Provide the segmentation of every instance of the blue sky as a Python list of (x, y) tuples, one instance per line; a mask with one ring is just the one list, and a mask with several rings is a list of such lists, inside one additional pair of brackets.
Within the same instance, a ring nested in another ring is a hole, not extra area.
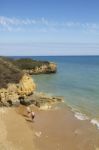
[(99, 0), (0, 0), (0, 55), (99, 55)]

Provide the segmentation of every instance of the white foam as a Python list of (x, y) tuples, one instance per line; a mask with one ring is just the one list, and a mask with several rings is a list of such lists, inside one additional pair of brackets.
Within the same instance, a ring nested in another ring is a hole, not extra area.
[(86, 115), (79, 112), (77, 112), (76, 111), (75, 116), (78, 120), (83, 120), (81, 121), (85, 120), (88, 120), (89, 119)]
[(95, 120), (97, 119), (92, 119), (90, 122), (94, 125), (99, 129), (99, 121)]

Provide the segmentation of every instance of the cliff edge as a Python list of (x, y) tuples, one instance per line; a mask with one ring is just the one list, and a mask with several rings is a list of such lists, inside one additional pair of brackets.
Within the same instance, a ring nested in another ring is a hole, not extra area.
[(19, 106), (20, 104), (27, 105), (33, 104), (39, 107), (40, 107), (45, 104), (49, 104), (48, 105), (53, 103), (62, 101), (62, 98), (58, 97), (50, 97), (46, 95), (36, 92), (35, 93), (36, 85), (33, 80), (33, 79), (30, 75), (34, 74), (45, 73), (52, 73), (56, 72), (56, 64), (52, 63), (53, 62), (30, 60), (32, 59), (26, 59), (14, 60), (9, 58), (1, 57), (0, 58), (0, 106)]
[(26, 73), (31, 74), (29, 75), (38, 74), (45, 74), (56, 73), (57, 69), (57, 65), (55, 63), (46, 61), (39, 61), (26, 58), (22, 58), (24, 59), (18, 59), (14, 61), (14, 64), (24, 71)]
[(33, 94), (34, 91), (36, 87), (36, 85), (33, 80), (31, 76), (27, 74), (22, 71), (15, 65), (14, 66), (13, 60), (11, 63), (11, 60), (7, 58), (0, 57), (0, 106), (7, 106), (13, 104), (11, 103), (16, 103), (19, 99), (24, 98), (29, 95)]
[(1, 88), (0, 91), (0, 105), (2, 106), (17, 105), (21, 102), (18, 100), (25, 99), (27, 96), (32, 95), (36, 88), (36, 85), (33, 80), (30, 76), (31, 75), (25, 74), (24, 74), (20, 80), (19, 83), (9, 83), (7, 84), (7, 88)]

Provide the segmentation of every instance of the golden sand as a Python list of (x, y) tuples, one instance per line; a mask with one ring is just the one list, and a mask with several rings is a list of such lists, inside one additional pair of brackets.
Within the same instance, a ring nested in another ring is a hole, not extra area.
[[(3, 115), (2, 120), (2, 124), (0, 124), (0, 140), (7, 145), (4, 149), (0, 149), (1, 150), (11, 150), (11, 149), (6, 149), (8, 145), (8, 147), (12, 147), (12, 149), (13, 150), (15, 149), (20, 150), (49, 150), (98, 150), (99, 148), (99, 130), (97, 130), (95, 126), (94, 126), (88, 121), (82, 121), (78, 120), (75, 118), (73, 113), (67, 108), (52, 110), (45, 111), (39, 110), (35, 107), (31, 107), (32, 110), (35, 111), (36, 116), (33, 122), (32, 122), (30, 118), (27, 117), (26, 109), (27, 108), (22, 106), (18, 108), (16, 108), (8, 109), (6, 113), (4, 114), (0, 112)], [(4, 131), (6, 131), (6, 135), (5, 133), (3, 136)], [(2, 129), (3, 133), (1, 131)]]
[(31, 150), (35, 149), (36, 150), (33, 142), (34, 141), (33, 136), (33, 132), (31, 132), (31, 130), (28, 126), (24, 118), (18, 114), (16, 112), (14, 108), (2, 108), (2, 111), (0, 107), (1, 112), (0, 110), (0, 150)]

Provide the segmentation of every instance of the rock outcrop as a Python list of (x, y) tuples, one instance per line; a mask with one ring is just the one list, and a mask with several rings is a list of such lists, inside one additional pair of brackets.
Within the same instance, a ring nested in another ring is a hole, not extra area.
[(62, 102), (64, 102), (63, 99), (63, 97), (58, 96), (60, 97), (54, 96), (50, 96), (44, 93), (38, 92), (35, 91), (32, 95), (28, 96), (28, 98), (22, 99), (21, 99), (20, 103), (23, 105), (27, 106), (32, 104), (40, 108), (44, 107), (47, 106), (45, 107), (50, 107), (54, 104)]
[(3, 105), (8, 106), (6, 105), (10, 106), (8, 105), (18, 104), (20, 99), (23, 99), (32, 94), (33, 94), (33, 93), (35, 90), (36, 86), (33, 80), (30, 76), (31, 75), (24, 74), (22, 78), (19, 82), (18, 84), (12, 83), (14, 84), (10, 83), (7, 85), (7, 88), (1, 88), (0, 91), (0, 105)]
[(57, 69), (57, 67), (55, 63), (51, 62), (48, 64), (43, 64), (40, 66), (36, 66), (35, 68), (31, 69), (24, 69), (23, 71), (26, 73), (31, 74), (29, 75), (38, 74), (45, 74), (56, 73)]
[(33, 60), (28, 58), (24, 58), (22, 59), (18, 59), (13, 61), (14, 65), (15, 65), (22, 70), (25, 70), (23, 71), (31, 75), (34, 74), (42, 74), (51, 73), (55, 73), (57, 70), (57, 65), (56, 64), (52, 62), (46, 61)]
[(57, 69), (57, 68), (56, 64), (51, 62), (45, 61), (38, 61), (30, 59), (23, 59), (15, 60), (8, 58), (4, 57), (0, 57), (0, 106), (17, 106), (21, 104), (26, 105), (28, 105), (33, 104), (39, 107), (40, 107), (46, 104), (50, 105), (50, 104), (62, 101), (62, 99), (58, 97), (50, 97), (44, 94), (38, 93), (39, 92), (34, 92), (36, 88), (36, 85), (30, 75), (36, 74), (49, 73), (55, 73)]

